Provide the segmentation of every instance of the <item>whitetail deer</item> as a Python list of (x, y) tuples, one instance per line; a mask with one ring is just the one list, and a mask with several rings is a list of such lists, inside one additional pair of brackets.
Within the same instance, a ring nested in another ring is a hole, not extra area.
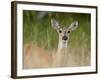
[[(76, 21), (72, 22), (70, 26), (67, 28), (66, 26), (62, 28), (59, 24), (58, 21), (54, 20), (56, 19), (51, 19), (51, 22), (52, 28), (56, 30), (58, 34), (59, 37), (58, 46), (57, 52), (53, 53), (55, 52), (47, 52), (41, 48), (36, 47), (35, 48), (33, 44), (28, 44), (24, 46), (24, 59), (25, 57), (24, 62), (24, 68), (28, 68), (39, 67), (55, 67), (64, 66), (64, 59), (65, 57), (66, 59), (65, 54), (67, 54), (67, 47), (69, 39), (69, 36), (70, 32), (75, 30), (78, 26), (78, 21)], [(39, 51), (36, 51), (37, 50)]]
[(58, 22), (59, 21), (57, 21), (54, 19), (52, 19), (51, 22), (53, 28), (57, 31), (59, 38), (58, 44), (58, 48), (56, 53), (54, 57), (55, 57), (54, 64), (56, 66), (64, 66), (65, 58), (66, 58), (65, 54), (67, 54), (67, 47), (69, 39), (69, 36), (70, 32), (75, 30), (78, 26), (78, 21), (71, 22), (73, 23), (67, 28), (66, 26), (62, 28), (60, 26)]

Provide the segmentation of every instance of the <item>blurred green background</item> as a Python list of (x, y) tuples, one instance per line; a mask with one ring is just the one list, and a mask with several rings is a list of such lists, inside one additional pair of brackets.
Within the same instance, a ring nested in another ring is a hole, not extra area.
[(51, 27), (51, 19), (54, 18), (58, 21), (59, 21), (59, 22), (62, 27), (66, 25), (68, 26), (74, 21), (78, 21), (79, 25), (79, 27), (74, 31), (70, 33), (70, 39), (68, 45), (69, 50), (71, 50), (71, 48), (77, 48), (77, 50), (85, 50), (85, 52), (90, 52), (90, 46), (91, 30), (91, 23), (90, 19), (91, 21), (91, 16), (90, 14), (80, 13), (68, 13), (60, 12), (56, 12), (36, 11), (23, 10), (23, 36), (24, 44), (27, 43), (32, 42), (34, 44), (38, 45), (38, 46), (43, 48), (47, 50), (55, 50), (57, 49), (58, 41), (58, 35), (56, 31)]

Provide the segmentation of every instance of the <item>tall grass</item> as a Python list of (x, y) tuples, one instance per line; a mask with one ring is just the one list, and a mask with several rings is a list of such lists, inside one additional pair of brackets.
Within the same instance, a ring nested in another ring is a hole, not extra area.
[(79, 27), (74, 31), (70, 33), (70, 37), (68, 45), (68, 54), (65, 55), (66, 59), (66, 66), (77, 66), (90, 65), (90, 57), (91, 53), (90, 55), (91, 37), (91, 16), (90, 14), (76, 13), (72, 13), (56, 12), (47, 12), (33, 11), (23, 10), (23, 36), (24, 44), (28, 43), (32, 43), (32, 44), (37, 46), (47, 51), (54, 51), (54, 53), (57, 49), (58, 43), (58, 35), (56, 31), (52, 28), (51, 23), (51, 19), (54, 18), (59, 21), (61, 27), (65, 27), (63, 26), (69, 27), (70, 24), (74, 21), (78, 21), (79, 25), (78, 25)]
[(68, 27), (72, 22), (77, 20), (79, 23), (79, 27), (75, 31), (70, 34), (70, 38), (68, 46), (70, 47), (68, 48), (77, 48), (79, 50), (83, 49), (87, 51), (90, 51), (90, 45), (91, 27), (90, 22), (91, 24), (90, 18), (90, 14), (76, 13), (71, 13), (55, 12), (46, 12), (46, 13), (43, 17), (39, 17), (39, 16), (41, 12), (37, 11), (32, 11), (24, 10), (23, 13), (23, 36), (24, 44), (26, 43), (33, 42), (31, 43), (36, 44), (41, 47), (42, 47), (47, 50), (55, 50), (57, 49), (58, 41), (58, 35), (56, 31), (51, 27), (51, 18), (53, 18), (57, 19), (62, 27), (66, 26)]

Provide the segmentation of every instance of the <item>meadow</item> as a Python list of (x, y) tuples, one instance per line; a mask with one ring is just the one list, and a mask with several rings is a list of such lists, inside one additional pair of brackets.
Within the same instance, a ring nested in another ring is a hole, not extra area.
[(56, 31), (51, 27), (51, 19), (54, 18), (58, 21), (59, 21), (60, 25), (60, 26), (65, 27), (63, 26), (69, 27), (70, 24), (74, 21), (78, 21), (79, 25), (77, 26), (79, 26), (75, 31), (70, 33), (70, 37), (68, 45), (68, 54), (66, 58), (66, 60), (67, 62), (69, 57), (69, 62), (65, 65), (70, 66), (89, 66), (90, 64), (91, 54), (90, 50), (91, 52), (91, 23), (90, 19), (91, 21), (91, 16), (90, 14), (80, 13), (72, 13), (56, 12), (49, 12), (43, 11), (45, 12), (37, 11), (33, 11), (23, 10), (23, 44), (31, 43), (38, 46), (38, 47), (42, 48), (47, 51), (49, 52), (51, 51), (55, 51), (57, 50), (58, 42), (58, 35)]

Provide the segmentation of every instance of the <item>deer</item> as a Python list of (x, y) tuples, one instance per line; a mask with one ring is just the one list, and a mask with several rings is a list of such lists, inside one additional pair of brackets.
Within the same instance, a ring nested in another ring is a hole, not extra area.
[(77, 29), (78, 25), (78, 21), (73, 21), (69, 27), (68, 28), (65, 26), (62, 28), (57, 20), (53, 19), (51, 19), (51, 23), (54, 30), (56, 30), (56, 31), (58, 34), (59, 37), (58, 40), (59, 38), (58, 42), (58, 46), (57, 51), (54, 57), (56, 60), (54, 60), (54, 65), (57, 66), (64, 66), (65, 59), (65, 57), (66, 59), (65, 54), (67, 54), (67, 50), (69, 39), (70, 32), (75, 31), (73, 30)]
[[(36, 67), (36, 68), (40, 67), (38, 68), (47, 67), (57, 67), (66, 66), (64, 65), (66, 61), (65, 60), (66, 57), (64, 56), (67, 54), (67, 50), (69, 39), (70, 33), (75, 30), (77, 29), (78, 25), (78, 21), (73, 21), (70, 25), (69, 27), (63, 26), (65, 27), (61, 27), (59, 23), (56, 19), (51, 19), (51, 25), (54, 30), (58, 33), (58, 38), (59, 36), (57, 51), (55, 52), (47, 52), (44, 50), (37, 47), (38, 51), (35, 51), (37, 49), (35, 49), (33, 44), (26, 44), (24, 47), (24, 59), (25, 57), (24, 62), (24, 68), (32, 68)], [(33, 50), (34, 49), (34, 52)]]

